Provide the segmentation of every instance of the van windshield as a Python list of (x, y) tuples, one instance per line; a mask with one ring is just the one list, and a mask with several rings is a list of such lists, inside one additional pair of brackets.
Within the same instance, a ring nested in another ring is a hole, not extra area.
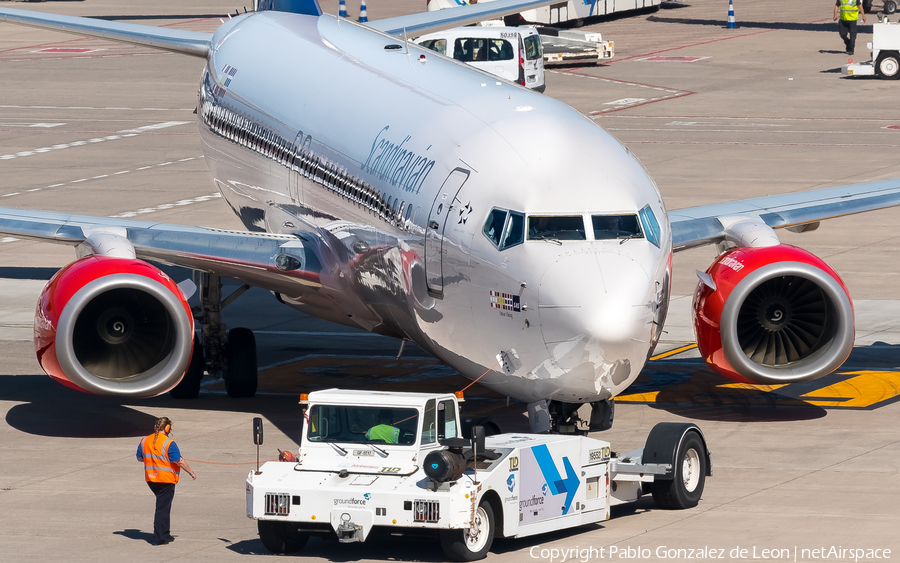
[(526, 58), (528, 60), (533, 60), (541, 58), (543, 57), (541, 41), (538, 35), (532, 35), (524, 38), (524, 42)]
[(443, 55), (446, 55), (446, 51), (447, 39), (432, 39), (421, 42), (420, 45), (426, 48), (437, 52)]
[(507, 41), (503, 39), (473, 38), (457, 38), (454, 43), (454, 47), (453, 58), (463, 62), (492, 61), (512, 60), (514, 57), (514, 52), (511, 44)]

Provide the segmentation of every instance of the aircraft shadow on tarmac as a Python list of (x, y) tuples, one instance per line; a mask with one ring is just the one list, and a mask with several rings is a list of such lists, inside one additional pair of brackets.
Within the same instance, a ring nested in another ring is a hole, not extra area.
[[(675, 359), (671, 358), (649, 362), (636, 381), (617, 401), (623, 403), (638, 403), (701, 420), (775, 421), (808, 420), (825, 417), (829, 408), (873, 410), (900, 400), (900, 373), (897, 369), (900, 346), (878, 342), (871, 345), (855, 347), (844, 366), (831, 375), (813, 381), (783, 385), (754, 385), (731, 382), (714, 373), (698, 358)], [(293, 376), (272, 388), (273, 393), (262, 393), (251, 399), (231, 399), (222, 392), (203, 391), (197, 400), (181, 401), (164, 396), (143, 400), (93, 396), (62, 387), (44, 375), (0, 375), (0, 398), (10, 401), (23, 401), (7, 410), (6, 421), (11, 427), (30, 434), (57, 437), (102, 438), (145, 436), (152, 426), (156, 416), (146, 412), (161, 413), (168, 409), (190, 409), (247, 412), (248, 427), (253, 416), (262, 416), (297, 444), (300, 439), (294, 378), (304, 376), (294, 371)], [(353, 380), (358, 359), (347, 359), (344, 367), (319, 365), (306, 378), (327, 380), (320, 383), (338, 387)], [(472, 393), (474, 402), (466, 407), (481, 416), (501, 410), (502, 398), (494, 397), (485, 388), (485, 393)], [(459, 388), (455, 378), (416, 381), (416, 373), (406, 373), (417, 384)], [(410, 363), (411, 372), (434, 370), (433, 362)], [(330, 362), (342, 363), (340, 359), (330, 358)], [(329, 377), (329, 370), (340, 372)], [(505, 410), (516, 410), (516, 403)], [(518, 416), (511, 419), (521, 424)]]
[(826, 416), (828, 409), (873, 410), (900, 400), (900, 372), (896, 369), (900, 361), (900, 345), (877, 342), (867, 346), (857, 346), (842, 367), (835, 372), (818, 380), (782, 385), (756, 385), (731, 382), (712, 372), (700, 358), (668, 359), (649, 362), (638, 378), (617, 401), (627, 403), (641, 403), (676, 414), (702, 420), (773, 421), (808, 420)]
[(297, 420), (297, 397), (293, 395), (272, 396), (268, 395), (236, 400), (221, 394), (201, 394), (200, 398), (188, 401), (173, 399), (166, 395), (150, 399), (128, 401), (121, 398), (93, 396), (62, 387), (45, 375), (0, 375), (0, 389), (4, 390), (0, 398), (12, 401), (28, 401), (12, 406), (6, 414), (6, 424), (20, 431), (35, 435), (54, 437), (99, 438), (143, 437), (152, 430), (156, 417), (143, 411), (162, 413), (167, 409), (196, 409), (210, 411), (242, 411), (247, 413), (248, 440), (252, 418), (260, 415), (298, 444), (300, 437), (300, 427)]

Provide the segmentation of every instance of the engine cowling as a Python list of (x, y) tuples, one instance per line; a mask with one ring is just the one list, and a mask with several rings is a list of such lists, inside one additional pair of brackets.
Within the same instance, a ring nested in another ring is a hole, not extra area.
[(719, 256), (706, 272), (709, 278), (698, 285), (693, 301), (694, 329), (700, 353), (710, 366), (721, 375), (739, 382), (763, 384), (782, 384), (815, 379), (831, 373), (843, 363), (851, 352), (855, 336), (854, 317), (852, 302), (843, 282), (834, 270), (810, 252), (790, 245), (780, 245), (755, 248), (745, 247), (732, 249)]
[(192, 314), (184, 296), (173, 280), (157, 268), (141, 260), (98, 256), (89, 256), (76, 261), (62, 269), (48, 282), (41, 294), (36, 308), (34, 344), (38, 361), (46, 373), (62, 384), (93, 394), (144, 398), (163, 394), (179, 383), (187, 368), (192, 354), (194, 329)]

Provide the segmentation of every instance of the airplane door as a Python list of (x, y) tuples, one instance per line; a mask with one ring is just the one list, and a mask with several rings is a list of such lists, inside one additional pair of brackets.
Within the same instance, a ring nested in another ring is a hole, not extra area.
[(309, 136), (304, 137), (303, 131), (300, 131), (295, 140), (293, 146), (294, 147), (292, 161), (291, 169), (289, 173), (289, 197), (295, 203), (300, 203), (302, 194), (300, 169), (301, 163), (301, 159), (303, 152), (309, 148), (310, 139)]
[(460, 167), (452, 171), (441, 187), (433, 203), (427, 223), (425, 247), (425, 267), (428, 293), (434, 297), (442, 298), (443, 292), (443, 271), (442, 271), (444, 235), (445, 228), (452, 211), (456, 206), (456, 197), (461, 188), (468, 179), (470, 172)]

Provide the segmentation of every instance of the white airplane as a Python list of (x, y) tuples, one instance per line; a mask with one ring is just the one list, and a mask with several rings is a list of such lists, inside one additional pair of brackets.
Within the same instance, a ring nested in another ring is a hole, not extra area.
[[(812, 230), (824, 219), (900, 204), (900, 180), (768, 197), (667, 212), (657, 186), (629, 150), (585, 116), (564, 104), (398, 39), (541, 6), (545, 0), (505, 0), (360, 24), (322, 13), (313, 0), (237, 16), (208, 34), (0, 8), (0, 20), (156, 47), (205, 59), (197, 106), (202, 145), (215, 185), (249, 231), (244, 232), (15, 209), (0, 209), (0, 234), (75, 246), (78, 258), (52, 278), (41, 295), (35, 322), (37, 357), (45, 372), (63, 384), (94, 394), (148, 397), (171, 391), (176, 397), (196, 397), (204, 370), (224, 378), (230, 396), (253, 396), (258, 378), (253, 333), (239, 327), (226, 333), (219, 312), (234, 296), (222, 297), (220, 275), (270, 290), (283, 303), (323, 319), (414, 342), (467, 377), (548, 414), (553, 429), (569, 426), (579, 405), (592, 404), (591, 428), (607, 428), (613, 420), (612, 398), (632, 384), (659, 340), (668, 308), (673, 251), (717, 243), (722, 252), (701, 278), (693, 305), (700, 354), (718, 373), (741, 382), (784, 383), (813, 379), (834, 371), (847, 358), (854, 341), (853, 308), (846, 289), (835, 271), (807, 251), (780, 243), (773, 229)], [(193, 313), (186, 301), (195, 288), (189, 279), (177, 284), (144, 259), (197, 270), (201, 305)], [(363, 100), (372, 111), (352, 112)]]

